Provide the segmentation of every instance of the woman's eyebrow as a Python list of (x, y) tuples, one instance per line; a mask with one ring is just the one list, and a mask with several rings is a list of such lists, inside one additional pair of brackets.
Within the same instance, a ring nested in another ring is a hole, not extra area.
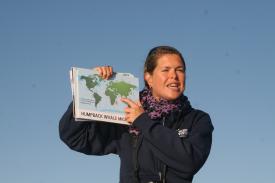
[[(164, 66), (160, 68), (164, 69), (169, 69), (175, 67), (167, 66)], [(185, 68), (182, 66), (178, 66), (174, 68), (177, 69), (180, 68)]]

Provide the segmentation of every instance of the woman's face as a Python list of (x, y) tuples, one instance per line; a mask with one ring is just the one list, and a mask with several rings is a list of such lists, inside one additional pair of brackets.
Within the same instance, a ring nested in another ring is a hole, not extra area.
[(147, 82), (152, 91), (153, 96), (157, 98), (157, 99), (162, 98), (168, 100), (172, 100), (176, 99), (184, 92), (185, 86), (185, 75), (184, 66), (179, 56), (175, 54), (165, 54), (160, 57), (157, 61), (157, 65), (155, 69), (152, 74), (148, 73), (145, 74), (145, 79)]

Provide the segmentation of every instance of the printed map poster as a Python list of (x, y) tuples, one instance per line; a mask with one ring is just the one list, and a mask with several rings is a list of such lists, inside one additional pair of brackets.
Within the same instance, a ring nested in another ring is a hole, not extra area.
[(136, 102), (139, 98), (139, 80), (131, 74), (127, 73), (114, 73), (112, 78), (107, 80), (100, 77), (95, 69), (92, 70), (90, 69), (79, 68), (73, 67), (70, 72), (73, 97), (74, 105), (74, 116), (77, 120), (81, 121), (86, 120), (92, 120), (101, 121), (124, 124), (129, 125), (124, 118), (125, 114), (124, 109), (127, 105), (119, 100), (123, 97), (128, 98)]

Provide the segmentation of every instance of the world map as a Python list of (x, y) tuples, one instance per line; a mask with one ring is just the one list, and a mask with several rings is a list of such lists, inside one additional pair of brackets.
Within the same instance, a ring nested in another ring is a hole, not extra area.
[[(125, 97), (127, 98), (133, 90), (137, 88), (138, 87), (134, 85), (126, 82), (124, 81), (116, 81), (118, 82), (112, 81), (108, 81), (110, 82), (105, 82), (107, 83), (106, 88), (104, 92), (104, 94), (110, 98), (110, 104), (113, 105), (114, 105), (116, 100), (118, 96)], [(85, 80), (86, 86), (93, 94), (93, 96), (95, 100), (95, 107), (101, 101), (102, 97), (100, 94), (96, 92), (95, 88), (101, 84), (104, 80), (97, 74), (95, 74), (91, 76), (81, 76), (80, 78), (81, 80)]]
[(125, 104), (119, 100), (123, 97), (131, 99), (135, 101), (138, 100), (139, 94), (138, 82), (138, 78), (133, 77), (133, 75), (126, 73), (115, 73), (113, 77), (107, 80), (102, 78), (95, 72), (88, 72), (83, 70), (78, 72), (78, 88), (79, 104), (79, 108), (87, 110), (94, 110), (102, 112), (113, 112), (124, 113)]

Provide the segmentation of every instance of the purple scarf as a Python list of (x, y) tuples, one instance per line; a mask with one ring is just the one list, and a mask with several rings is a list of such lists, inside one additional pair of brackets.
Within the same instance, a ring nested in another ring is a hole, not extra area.
[[(149, 117), (154, 120), (164, 118), (162, 117), (167, 117), (171, 112), (176, 111), (185, 110), (189, 108), (190, 104), (186, 96), (182, 95), (178, 98), (176, 100), (170, 101), (164, 99), (156, 100), (153, 96), (151, 91), (147, 88), (146, 88), (141, 91), (140, 92), (140, 101), (146, 113), (148, 113)], [(130, 126), (129, 129), (129, 133), (133, 133), (137, 135), (139, 134), (139, 130), (138, 129), (133, 127), (134, 126)]]
[(151, 119), (160, 119), (169, 115), (172, 111), (176, 111), (180, 110), (183, 106), (183, 100), (184, 102), (187, 98), (184, 96), (183, 95), (176, 99), (177, 100), (169, 101), (164, 99), (156, 100), (154, 96), (153, 98), (152, 92), (148, 89), (146, 88), (140, 92), (140, 101), (144, 109), (148, 114)]

